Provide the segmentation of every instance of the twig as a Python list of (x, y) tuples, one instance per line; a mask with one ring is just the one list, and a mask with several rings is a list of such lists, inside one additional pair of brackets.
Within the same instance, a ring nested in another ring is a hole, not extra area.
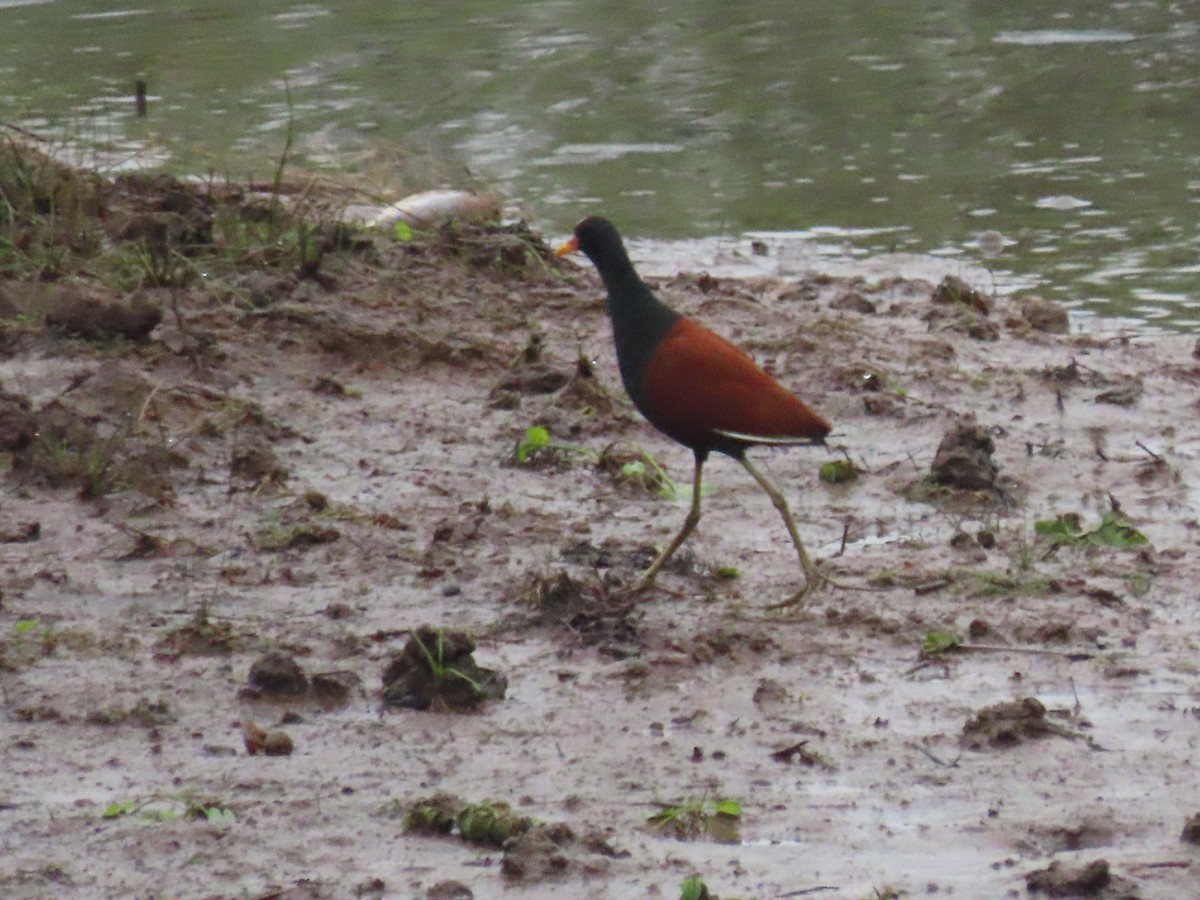
[(1162, 457), (1147, 447), (1140, 441), (1135, 441), (1135, 445), (1146, 453), (1156, 462), (1163, 462)]
[(954, 768), (958, 767), (958, 761), (961, 757), (961, 755), (951, 762), (947, 762), (941, 759), (928, 749), (920, 745), (915, 747), (937, 765), (946, 768)]
[(959, 645), (954, 649), (962, 651), (1001, 652), (1021, 653), (1031, 655), (1061, 656), (1073, 662), (1090, 660), (1095, 658), (1095, 654), (1084, 652), (1053, 650), (1044, 648), (997, 645), (974, 644), (965, 643)]
[(164, 377), (157, 382), (148, 394), (141, 407), (136, 420), (137, 424), (141, 424), (145, 418), (149, 407), (155, 396), (166, 380)]

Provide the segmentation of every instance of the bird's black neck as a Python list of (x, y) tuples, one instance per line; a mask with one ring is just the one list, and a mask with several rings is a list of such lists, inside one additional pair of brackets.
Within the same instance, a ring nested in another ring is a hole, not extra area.
[(607, 307), (612, 323), (619, 367), (623, 383), (636, 405), (641, 406), (641, 375), (658, 345), (681, 315), (659, 301), (637, 274), (632, 265), (625, 259), (625, 265), (603, 274), (608, 294)]

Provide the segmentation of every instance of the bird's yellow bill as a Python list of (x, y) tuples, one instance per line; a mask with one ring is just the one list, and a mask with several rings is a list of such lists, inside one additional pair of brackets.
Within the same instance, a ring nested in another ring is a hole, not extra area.
[(579, 251), (579, 244), (577, 236), (573, 236), (556, 249), (555, 256), (562, 256)]

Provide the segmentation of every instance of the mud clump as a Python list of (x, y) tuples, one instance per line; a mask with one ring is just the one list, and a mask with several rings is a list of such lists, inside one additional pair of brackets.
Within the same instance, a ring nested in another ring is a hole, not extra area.
[(305, 696), (309, 690), (310, 682), (300, 666), (289, 654), (273, 651), (265, 654), (253, 663), (250, 669), (245, 695), (250, 698), (294, 699)]
[(282, 756), (290, 756), (294, 751), (294, 743), (291, 737), (286, 732), (279, 730), (269, 732), (261, 726), (251, 721), (245, 721), (243, 725), (243, 738), (245, 749), (249, 755)]
[(11, 524), (0, 522), (0, 543), (26, 543), (38, 540), (41, 535), (41, 523), (37, 521), (24, 521)]
[(289, 476), (289, 472), (266, 441), (257, 436), (247, 435), (239, 437), (232, 450), (230, 460), (230, 475), (236, 478), (255, 483), (283, 483)]
[(1193, 844), (1200, 845), (1200, 812), (1186, 819), (1180, 840), (1184, 842)]
[(213, 243), (213, 211), (211, 202), (193, 187), (166, 173), (129, 173), (118, 176), (113, 183), (129, 203), (131, 208), (127, 216), (116, 221), (112, 230), (115, 240), (143, 243), (151, 253), (169, 248), (178, 248), (185, 252), (208, 247)]
[(993, 439), (984, 428), (972, 422), (965, 422), (958, 425), (945, 435), (940, 443), (931, 467), (930, 477), (935, 484), (956, 489), (969, 490), (987, 490), (995, 488), (999, 469), (993, 458), (995, 447)]
[(346, 671), (335, 671), (314, 674), (310, 680), (312, 696), (323, 710), (328, 711), (344, 707), (361, 687), (361, 681), (355, 673)]
[(0, 390), (0, 450), (10, 452), (21, 451), (30, 445), (37, 433), (37, 423), (32, 411), (30, 402), (27, 397)]
[(989, 319), (991, 303), (988, 297), (962, 280), (953, 276), (946, 276), (931, 294), (932, 307), (923, 317), (932, 328), (963, 333), (976, 340), (987, 341), (998, 341), (1000, 331), (996, 324)]
[(587, 835), (581, 838), (566, 824), (537, 825), (506, 843), (501, 868), (503, 876), (511, 882), (532, 882), (550, 880), (576, 875), (590, 876), (604, 874), (608, 865), (607, 860), (619, 855), (600, 835)]
[(499, 672), (479, 666), (473, 657), (476, 646), (473, 640), (463, 632), (423, 626), (412, 633), (403, 650), (393, 656), (382, 675), (384, 707), (428, 710), (473, 711), (490, 699), (503, 699), (507, 689), (507, 678)]
[(1035, 330), (1046, 333), (1065, 334), (1069, 332), (1069, 317), (1066, 309), (1061, 305), (1036, 297), (1032, 297), (1020, 302), (1020, 313), (1023, 320)]
[(459, 797), (444, 792), (440, 792), (429, 797), (415, 801), (405, 811), (403, 817), (403, 829), (405, 833), (436, 836), (448, 835), (453, 831), (459, 811), (466, 805)]
[(997, 704), (982, 710), (965, 724), (959, 743), (968, 750), (981, 750), (988, 748), (1010, 748), (1029, 740), (1064, 732), (1046, 720), (1046, 710), (1043, 704), (1035, 698), (1028, 698)]
[(615, 659), (626, 659), (638, 653), (639, 635), (634, 603), (626, 597), (610, 595), (604, 583), (588, 590), (582, 582), (563, 572), (551, 577), (534, 576), (526, 595), (536, 611), (535, 624), (563, 627), (585, 647), (596, 647), (600, 653)]
[(962, 306), (984, 316), (989, 315), (991, 308), (990, 300), (984, 293), (978, 290), (962, 279), (955, 276), (947, 275), (935, 288), (931, 296), (931, 300), (935, 305), (946, 306)]
[(1079, 868), (1065, 867), (1058, 861), (1054, 861), (1045, 869), (1035, 871), (1026, 875), (1026, 888), (1031, 893), (1043, 893), (1050, 897), (1089, 897), (1100, 896), (1111, 883), (1112, 877), (1108, 861), (1099, 858)]
[(430, 887), (425, 894), (426, 900), (474, 900), (474, 894), (469, 887), (457, 881), (447, 880), (438, 882)]
[(137, 342), (144, 342), (162, 321), (162, 310), (139, 293), (126, 302), (117, 301), (107, 302), (66, 288), (50, 300), (45, 319), (46, 325), (69, 335), (95, 341), (111, 340), (118, 337)]
[(519, 815), (504, 801), (485, 801), (479, 803), (468, 805), (459, 810), (455, 818), (455, 825), (463, 839), (475, 844), (499, 849), (505, 847), (509, 841), (526, 833), (536, 825), (530, 817)]

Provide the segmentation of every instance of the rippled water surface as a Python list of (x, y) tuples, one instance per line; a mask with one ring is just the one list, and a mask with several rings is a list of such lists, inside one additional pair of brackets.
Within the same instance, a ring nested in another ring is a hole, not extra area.
[[(78, 0), (0, 0), (0, 117), (101, 150), (108, 166), (150, 159), (181, 171), (268, 175), (293, 122), (298, 162), (312, 168), (331, 166), (412, 190), (464, 180), (466, 169), (501, 192), (545, 230), (564, 231), (584, 212), (603, 210), (633, 236), (679, 238), (754, 233), (821, 234), (831, 257), (896, 252), (942, 256), (949, 271), (986, 263), (1001, 290), (1032, 288), (1095, 313), (1190, 327), (1200, 313), (1200, 6), (1193, 2), (824, 2), (662, 2), (618, 7), (579, 0), (534, 2), (338, 3), (237, 2), (110, 4)], [(149, 82), (150, 115), (135, 119), (131, 94), (137, 77)]]

